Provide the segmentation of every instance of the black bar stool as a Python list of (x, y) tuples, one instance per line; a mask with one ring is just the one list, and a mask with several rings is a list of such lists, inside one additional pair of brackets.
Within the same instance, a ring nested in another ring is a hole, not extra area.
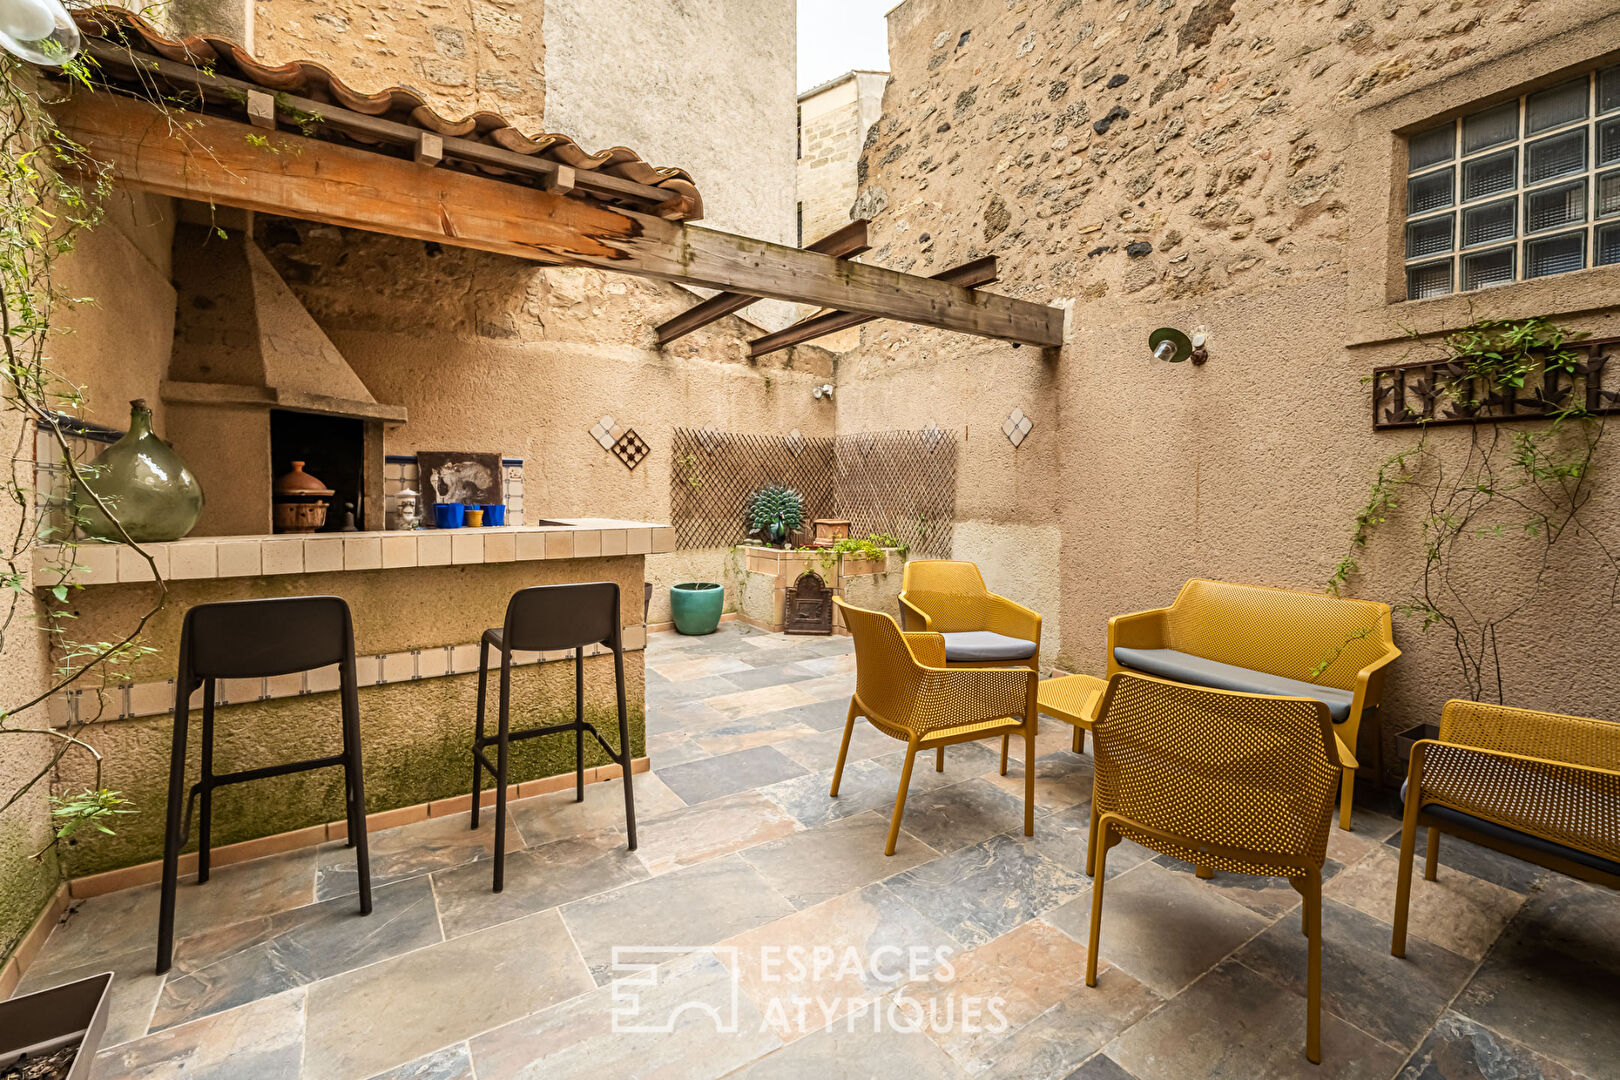
[[(200, 781), (190, 788), (190, 797), (200, 797), (198, 884), (209, 879), (212, 792), (217, 787), (335, 765), (344, 766), (348, 844), (356, 850), (362, 916), (372, 911), (366, 835), (354, 643), (351, 615), (346, 602), (335, 595), (208, 603), (190, 608), (183, 621), (176, 689), (156, 972), (162, 974), (171, 967), (179, 856), (190, 832), (190, 804), (185, 783), (190, 696), (200, 684), (204, 690)], [(216, 680), (276, 676), (324, 667), (336, 663), (340, 666), (342, 754), (215, 775), (213, 771), (213, 736)]]
[[(487, 629), (481, 639), (471, 815), (471, 828), (479, 827), (481, 779), (486, 769), (496, 780), (496, 828), (492, 891), (499, 892), (503, 889), (507, 788), (508, 747), (511, 741), (572, 731), (576, 738), (576, 801), (584, 800), (584, 733), (589, 732), (623, 771), (629, 850), (636, 849), (630, 746), (626, 705), (619, 586), (611, 581), (531, 587), (517, 592), (510, 600), (503, 627)], [(513, 651), (543, 652), (574, 649), (576, 719), (572, 722), (518, 731), (510, 731), (510, 680)], [(584, 717), (584, 648), (598, 643), (610, 647), (614, 654), (620, 748), (617, 753)], [(486, 687), (491, 646), (501, 655), (497, 734), (485, 735)], [(496, 763), (491, 764), (483, 750), (492, 744), (497, 747)]]

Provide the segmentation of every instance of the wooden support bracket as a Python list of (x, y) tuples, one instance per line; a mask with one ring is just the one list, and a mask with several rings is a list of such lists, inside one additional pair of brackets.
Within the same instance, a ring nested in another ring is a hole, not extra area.
[(546, 190), (562, 195), (566, 195), (574, 190), (576, 182), (576, 172), (571, 166), (558, 165), (556, 171), (542, 178), (542, 187)]
[(412, 154), (416, 162), (430, 166), (437, 166), (443, 159), (443, 141), (440, 136), (431, 132), (423, 131), (418, 138)]
[(261, 91), (247, 91), (247, 115), (252, 126), (268, 129), (273, 129), (277, 126), (275, 102), (271, 94)]

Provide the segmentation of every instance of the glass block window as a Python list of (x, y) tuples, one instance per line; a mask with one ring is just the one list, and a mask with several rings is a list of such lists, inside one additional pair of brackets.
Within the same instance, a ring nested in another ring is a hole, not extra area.
[(1620, 65), (1588, 74), (1412, 134), (1407, 140), (1408, 164), (1404, 236), (1408, 300), (1426, 298), (1620, 262)]

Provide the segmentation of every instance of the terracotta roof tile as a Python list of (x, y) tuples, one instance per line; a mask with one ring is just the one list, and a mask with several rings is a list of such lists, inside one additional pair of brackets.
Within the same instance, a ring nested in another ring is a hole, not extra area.
[[(138, 15), (122, 8), (101, 6), (73, 13), (85, 36), (157, 56), (211, 74), (244, 81), (271, 92), (289, 94), (438, 134), (488, 144), (517, 154), (537, 157), (587, 173), (609, 175), (679, 196), (682, 202), (665, 204), (659, 211), (663, 216), (690, 219), (701, 217), (701, 196), (686, 170), (649, 165), (635, 151), (621, 146), (590, 153), (566, 135), (554, 133), (527, 134), (510, 125), (502, 116), (485, 110), (453, 120), (435, 112), (423, 94), (407, 86), (393, 86), (370, 94), (354, 89), (323, 65), (306, 59), (275, 64), (262, 60), (228, 39), (209, 34), (167, 37)], [(454, 166), (515, 182), (534, 180), (497, 167), (462, 160)], [(649, 211), (648, 203), (599, 191), (576, 188), (573, 194)], [(364, 143), (351, 132), (339, 133), (313, 125), (312, 135)]]

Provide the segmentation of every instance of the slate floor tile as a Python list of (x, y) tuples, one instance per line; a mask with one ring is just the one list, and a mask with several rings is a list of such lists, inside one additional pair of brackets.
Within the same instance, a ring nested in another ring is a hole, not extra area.
[(1620, 1056), (1620, 932), (1620, 893), (1555, 875), (1527, 901), (1453, 1006), (1457, 1012), (1563, 1065), (1595, 1078), (1614, 1075)]
[(675, 947), (691, 949), (708, 946), (792, 913), (795, 909), (738, 855), (729, 855), (566, 905), (560, 911), (598, 985), (607, 982), (612, 974), (614, 947)]
[[(1390, 955), (1390, 925), (1330, 899), (1323, 903), (1322, 992), (1325, 1007), (1379, 1040), (1406, 1051), (1414, 1049), (1473, 972), (1473, 962), (1423, 941), (1410, 940), (1405, 960)], [(1306, 987), (1307, 949), (1297, 916), (1292, 915), (1278, 921), (1238, 952), (1235, 959), (1302, 996)]]
[(1582, 1080), (1577, 1074), (1513, 1041), (1456, 1013), (1448, 1013), (1438, 1022), (1398, 1076), (1397, 1080)]
[(657, 954), (646, 957), (646, 962), (663, 964), (649, 971), (647, 983), (627, 988), (608, 986), (494, 1028), (470, 1040), (477, 1080), (562, 1080), (577, 1077), (656, 1077), (660, 1080), (707, 1080), (728, 1074), (780, 1045), (761, 1023), (761, 1018), (746, 998), (735, 994), (731, 973), (707, 950), (673, 959)]
[[(604, 847), (625, 845), (626, 810), (621, 779), (586, 785), (585, 801), (575, 802), (575, 790), (569, 789), (515, 801), (507, 805), (527, 844), (537, 846), (563, 839), (596, 838)], [(638, 822), (669, 813), (687, 804), (666, 785), (658, 772), (633, 773), (633, 795)]]
[(988, 1080), (1062, 1080), (1073, 1075), (1086, 1059), (1160, 1005), (1160, 1000), (1150, 989), (1115, 967), (1099, 971), (1098, 984), (1094, 989), (1081, 985), (1048, 1011), (982, 1052), (987, 1066), (975, 1075)]
[(802, 826), (777, 804), (757, 791), (745, 791), (680, 809), (643, 821), (639, 827), (637, 856), (652, 874), (658, 874), (696, 864), (768, 841), (776, 840), (801, 830)]
[(896, 1030), (875, 1024), (864, 1014), (853, 1015), (779, 1049), (734, 1075), (739, 1080), (828, 1080), (835, 1077), (913, 1077), (934, 1080), (966, 1080), (966, 1075), (923, 1033), (912, 1030)]
[(418, 877), (374, 889), (372, 914), (361, 916), (355, 897), (345, 896), (282, 913), (237, 922), (191, 936), (177, 943), (172, 967), (155, 1009), (150, 1030), (156, 1031), (268, 996), (442, 940), (429, 879)]
[(898, 790), (899, 776), (871, 760), (849, 761), (843, 771), (838, 797), (830, 796), (830, 787), (834, 769), (829, 767), (760, 788), (761, 793), (776, 802), (805, 826), (814, 826), (875, 810), (887, 817), (891, 814)]
[[(1442, 867), (1435, 883), (1422, 878), (1422, 854), (1414, 859), (1408, 933), (1475, 960), (1483, 956), (1524, 901), (1524, 896), (1456, 870)], [(1339, 874), (1324, 886), (1324, 896), (1347, 904), (1379, 919), (1392, 920), (1397, 886), (1398, 856), (1387, 851), (1377, 852)]]
[(1082, 873), (1062, 867), (1007, 836), (997, 835), (890, 878), (884, 885), (965, 945), (981, 945), (1089, 891), (1090, 882)]
[(808, 770), (784, 755), (774, 746), (763, 746), (708, 758), (661, 770), (658, 775), (664, 783), (689, 806), (751, 789), (761, 788), (785, 779), (803, 775)]
[(649, 875), (640, 860), (623, 846), (604, 847), (588, 839), (566, 839), (507, 854), (502, 891), (493, 893), (492, 864), (487, 860), (437, 872), (431, 877), (441, 925), (446, 938), (459, 936), (645, 879)]
[[(1014, 796), (984, 778), (975, 778), (950, 786), (908, 795), (902, 823), (905, 829), (939, 852), (949, 852), (980, 842), (996, 834), (1016, 830), (1021, 833), (1024, 814), (1022, 794)], [(914, 765), (914, 775), (921, 770)]]
[(887, 816), (870, 811), (813, 829), (801, 831), (742, 850), (741, 855), (768, 883), (799, 909), (810, 907), (932, 859), (940, 854), (902, 828), (893, 857), (883, 854), (890, 822)]
[(464, 1042), (439, 1050), (373, 1076), (370, 1080), (475, 1080), (468, 1045)]
[(305, 1031), (305, 988), (291, 990), (150, 1035), (99, 1053), (96, 1062), (95, 1076), (128, 1080), (281, 1080), (299, 1075)]
[(1226, 962), (1107, 1045), (1106, 1054), (1140, 1080), (1206, 1080), (1216, 1077), (1250, 1080), (1382, 1080), (1395, 1074), (1404, 1056), (1324, 1010), (1322, 1021), (1322, 1063), (1313, 1065), (1304, 1055), (1305, 1000), (1238, 963)]
[[(1176, 874), (1149, 861), (1107, 882), (1103, 898), (1099, 961), (1118, 967), (1166, 997), (1174, 996), (1218, 962), (1265, 928), (1269, 921), (1189, 875)], [(1049, 913), (1047, 920), (1083, 942), (1089, 939), (1092, 900), (1089, 894)]]
[[(372, 888), (487, 857), (494, 851), (494, 809), (482, 810), (479, 829), (470, 828), (470, 813), (454, 814), (372, 833), (368, 837)], [(359, 890), (355, 851), (340, 840), (319, 846), (315, 899), (324, 900), (354, 894)], [(524, 840), (508, 805), (507, 849), (522, 848)]]
[(53, 971), (42, 971), (37, 965), (30, 968), (17, 985), (15, 996), (25, 995), (109, 971), (115, 973), (108, 994), (108, 1017), (102, 1046), (109, 1047), (140, 1037), (146, 1033), (165, 977), (154, 974), (155, 935), (149, 946), (119, 956), (93, 961), (80, 967)]
[(309, 988), (303, 1080), (350, 1080), (402, 1065), (434, 1050), (591, 990), (592, 982), (556, 910), (494, 926), (327, 979)]

